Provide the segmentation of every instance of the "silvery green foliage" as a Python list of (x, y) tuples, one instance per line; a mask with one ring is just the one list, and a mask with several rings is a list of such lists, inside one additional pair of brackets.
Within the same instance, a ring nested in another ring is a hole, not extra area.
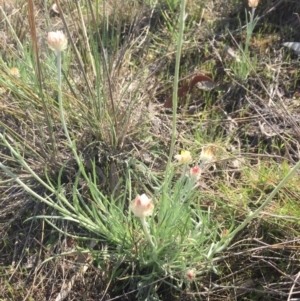
[(300, 43), (298, 42), (285, 42), (287, 43), (283, 43), (283, 46), (287, 47), (294, 50), (297, 55), (300, 56)]

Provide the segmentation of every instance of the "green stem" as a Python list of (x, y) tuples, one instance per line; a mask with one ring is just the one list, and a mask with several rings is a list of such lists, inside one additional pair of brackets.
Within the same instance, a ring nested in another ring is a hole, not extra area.
[(153, 241), (150, 233), (148, 224), (145, 217), (141, 217), (140, 219), (143, 227), (143, 229), (147, 239), (153, 248), (154, 249), (155, 249), (155, 245)]
[(181, 8), (179, 24), (179, 33), (177, 43), (177, 50), (176, 57), (175, 72), (173, 89), (172, 114), (172, 130), (171, 143), (170, 147), (169, 156), (166, 168), (166, 177), (165, 175), (166, 180), (163, 187), (163, 196), (165, 195), (168, 187), (168, 180), (170, 172), (170, 167), (173, 157), (175, 143), (176, 135), (176, 123), (177, 117), (178, 95), (178, 86), (179, 76), (180, 60), (183, 41), (183, 37), (185, 21), (185, 14), (186, 0), (181, 0)]
[(179, 24), (179, 31), (177, 47), (176, 59), (175, 70), (174, 84), (173, 89), (172, 108), (173, 112), (172, 117), (172, 131), (171, 144), (170, 148), (168, 164), (170, 164), (172, 160), (174, 151), (174, 148), (176, 136), (176, 125), (177, 117), (178, 95), (178, 86), (179, 76), (180, 62), (183, 40), (183, 36), (185, 24), (185, 14), (186, 0), (182, 0), (181, 3), (181, 10)]
[(57, 71), (58, 89), (58, 95), (59, 107), (60, 117), (62, 124), (64, 132), (73, 151), (74, 151), (73, 147), (73, 143), (69, 135), (69, 133), (66, 124), (63, 107), (62, 100), (62, 90), (61, 85), (62, 87), (61, 72), (61, 52), (59, 51), (56, 52), (57, 56)]
[(61, 68), (61, 53), (62, 52), (58, 51), (56, 52), (57, 56), (57, 71), (58, 89), (58, 93), (59, 109), (60, 117), (63, 129), (64, 132), (66, 136), (70, 147), (74, 155), (78, 165), (79, 165), (80, 170), (86, 179), (88, 180), (88, 178), (86, 175), (84, 168), (76, 150), (75, 144), (71, 139), (67, 126), (65, 118), (64, 113), (62, 98), (62, 89)]

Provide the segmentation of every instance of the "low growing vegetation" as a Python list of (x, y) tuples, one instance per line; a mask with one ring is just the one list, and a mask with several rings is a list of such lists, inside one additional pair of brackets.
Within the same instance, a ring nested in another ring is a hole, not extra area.
[(0, 215), (1, 219), (0, 300), (169, 300), (298, 300), (300, 296), (299, 250), (300, 246), (300, 172), (300, 104), (298, 42), (300, 38), (300, 4), (296, 1), (228, 1), (166, 0), (160, 1), (116, 0), (54, 1), (0, 1), (0, 39), (2, 56), (0, 60)]

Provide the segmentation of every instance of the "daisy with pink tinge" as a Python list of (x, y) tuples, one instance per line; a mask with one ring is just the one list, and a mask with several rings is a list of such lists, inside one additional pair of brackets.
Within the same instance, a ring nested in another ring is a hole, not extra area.
[(198, 166), (193, 166), (195, 167), (191, 167), (190, 170), (190, 176), (191, 178), (199, 180), (199, 179), (201, 175), (201, 168)]
[(151, 199), (147, 197), (146, 193), (141, 195), (137, 195), (135, 199), (131, 202), (130, 206), (130, 210), (134, 213), (135, 216), (140, 218), (152, 215), (154, 207), (154, 206)]
[(187, 271), (185, 277), (186, 275), (186, 279), (191, 282), (195, 280), (196, 274), (195, 275), (195, 270), (191, 269)]

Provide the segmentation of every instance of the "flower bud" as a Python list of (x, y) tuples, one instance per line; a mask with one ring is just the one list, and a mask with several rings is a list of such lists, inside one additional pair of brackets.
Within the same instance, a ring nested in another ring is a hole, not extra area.
[(129, 207), (132, 212), (133, 212), (135, 216), (140, 218), (152, 215), (154, 207), (154, 206), (151, 199), (146, 196), (146, 194), (141, 194), (143, 195), (137, 195), (136, 197), (131, 203)]
[(191, 178), (199, 180), (201, 175), (201, 168), (198, 166), (193, 166), (195, 167), (191, 167), (190, 170), (190, 176)]
[(192, 269), (191, 269), (187, 271), (185, 277), (186, 275), (186, 279), (191, 282), (195, 280), (196, 275), (194, 270)]
[(66, 49), (67, 47), (67, 39), (63, 32), (61, 31), (57, 31), (53, 32), (49, 32), (47, 38), (47, 43), (51, 50), (55, 51), (60, 52)]
[(200, 156), (200, 160), (204, 163), (208, 163), (212, 161), (214, 157), (214, 152), (209, 148), (205, 148), (207, 149), (202, 149)]
[(20, 78), (20, 73), (18, 68), (14, 67), (10, 69), (10, 71), (11, 75), (12, 75), (17, 78)]
[(258, 6), (259, 0), (248, 0), (248, 6), (251, 8), (256, 8)]

